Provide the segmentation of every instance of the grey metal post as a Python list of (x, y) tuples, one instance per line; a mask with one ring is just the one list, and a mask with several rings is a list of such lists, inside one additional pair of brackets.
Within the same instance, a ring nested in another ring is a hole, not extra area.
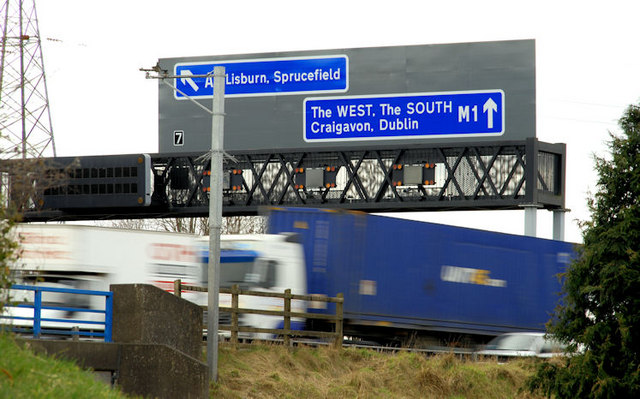
[(565, 214), (569, 209), (553, 209), (553, 229), (552, 238), (555, 240), (564, 241), (565, 231)]
[[(207, 341), (207, 363), (209, 370), (209, 381), (217, 382), (218, 368), (218, 341), (219, 317), (220, 245), (220, 236), (222, 221), (223, 165), (224, 129), (225, 68), (220, 66), (214, 67), (213, 102), (211, 111), (194, 99), (186, 95), (173, 85), (165, 81), (170, 78), (174, 79), (181, 78), (181, 76), (169, 76), (166, 70), (161, 69), (159, 64), (149, 69), (142, 68), (139, 70), (146, 72), (146, 78), (158, 78), (162, 83), (183, 94), (191, 102), (212, 115), (211, 134), (211, 172), (209, 202), (209, 258), (207, 274), (208, 278), (207, 290), (208, 294)], [(193, 75), (190, 77), (204, 77), (208, 78), (212, 75)], [(152, 72), (156, 72), (159, 76), (151, 76)]]
[(214, 73), (211, 143), (211, 173), (209, 201), (209, 237), (208, 287), (207, 362), (209, 369), (209, 381), (217, 382), (218, 374), (218, 341), (219, 319), (219, 291), (220, 269), (220, 236), (222, 221), (222, 192), (223, 174), (224, 110), (225, 80), (225, 67), (215, 66)]
[(534, 204), (526, 204), (520, 206), (524, 208), (525, 217), (524, 226), (524, 235), (526, 236), (537, 237), (537, 211), (540, 205)]

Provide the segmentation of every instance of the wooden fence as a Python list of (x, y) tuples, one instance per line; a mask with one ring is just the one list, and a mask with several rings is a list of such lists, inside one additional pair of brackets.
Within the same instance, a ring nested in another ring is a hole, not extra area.
[[(231, 325), (219, 325), (219, 330), (230, 331), (230, 339), (233, 346), (238, 347), (238, 333), (243, 332), (272, 334), (283, 337), (285, 346), (290, 346), (292, 336), (303, 337), (328, 338), (333, 340), (335, 348), (342, 348), (343, 332), (343, 305), (344, 301), (343, 294), (339, 293), (336, 298), (319, 295), (300, 295), (292, 294), (290, 288), (281, 293), (275, 293), (244, 290), (235, 285), (230, 288), (220, 288), (220, 294), (231, 294), (231, 307), (219, 307), (219, 312), (229, 312), (231, 316)], [(278, 298), (282, 298), (284, 302), (283, 311), (271, 310), (239, 308), (239, 295)], [(256, 314), (282, 317), (284, 321), (282, 329), (273, 329), (245, 326), (239, 326), (239, 314)], [(324, 314), (300, 312), (292, 312), (291, 307), (291, 300), (335, 303), (336, 314)], [(334, 323), (335, 327), (334, 331), (291, 330), (291, 318), (319, 319)], [(180, 280), (174, 280), (174, 294), (181, 297), (182, 291), (192, 291), (207, 292), (207, 288), (188, 285), (183, 285)]]

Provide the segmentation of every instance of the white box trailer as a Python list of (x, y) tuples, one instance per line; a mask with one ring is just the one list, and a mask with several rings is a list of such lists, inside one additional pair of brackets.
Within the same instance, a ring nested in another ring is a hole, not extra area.
[[(201, 261), (197, 247), (197, 236), (177, 233), (121, 229), (91, 226), (52, 224), (19, 224), (15, 231), (21, 252), (20, 260), (12, 269), (12, 276), (16, 284), (30, 285), (34, 284), (50, 287), (108, 291), (111, 284), (122, 284), (141, 283), (153, 285), (173, 293), (173, 281), (180, 278), (185, 285), (201, 285)], [(43, 293), (43, 305), (98, 309), (104, 309), (104, 298), (91, 296), (60, 293)], [(42, 317), (61, 318), (81, 318), (95, 320), (102, 315), (77, 312), (49, 311)], [(206, 305), (206, 293), (183, 291), (182, 297), (199, 305)], [(13, 301), (33, 300), (33, 294), (16, 292)], [(31, 309), (11, 308), (12, 315), (33, 314)]]

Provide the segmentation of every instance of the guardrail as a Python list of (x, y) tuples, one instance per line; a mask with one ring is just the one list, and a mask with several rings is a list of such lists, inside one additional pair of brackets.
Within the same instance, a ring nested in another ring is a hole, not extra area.
[[(32, 332), (34, 338), (40, 338), (43, 334), (60, 335), (69, 335), (74, 338), (78, 337), (104, 338), (104, 342), (112, 342), (113, 298), (113, 293), (108, 291), (98, 291), (23, 285), (12, 285), (9, 290), (16, 290), (33, 291), (34, 295), (33, 302), (21, 302), (5, 304), (5, 309), (18, 308), (24, 308), (33, 309), (33, 316), (19, 316), (8, 314), (0, 315), (0, 319), (14, 321), (23, 321), (30, 322), (31, 326), (24, 325), (11, 327), (12, 331), (21, 333)], [(47, 292), (77, 295), (105, 296), (105, 310), (90, 309), (65, 306), (52, 306), (42, 302), (42, 294)], [(74, 318), (43, 317), (43, 310), (74, 312), (85, 314), (104, 314), (104, 321), (98, 321)], [(102, 327), (104, 331), (88, 331), (80, 329), (80, 325), (97, 325)], [(63, 328), (57, 328), (61, 326), (69, 326), (69, 329)], [(54, 328), (50, 325), (54, 323), (58, 325)]]
[[(285, 346), (289, 346), (293, 336), (299, 337), (332, 338), (335, 348), (341, 348), (343, 339), (343, 305), (344, 301), (343, 294), (339, 293), (336, 298), (317, 295), (303, 295), (291, 294), (291, 290), (287, 289), (282, 293), (277, 293), (243, 290), (236, 285), (231, 288), (220, 288), (220, 294), (231, 294), (231, 307), (219, 307), (220, 311), (229, 312), (231, 316), (231, 325), (219, 325), (219, 330), (230, 331), (231, 335), (230, 340), (234, 347), (238, 347), (238, 333), (243, 332), (272, 334), (283, 337)], [(239, 314), (254, 314), (276, 316), (283, 317), (283, 329), (277, 329), (243, 326), (239, 326)], [(243, 308), (239, 307), (239, 295), (257, 296), (283, 299), (283, 311)], [(326, 314), (299, 312), (291, 311), (291, 300), (336, 303), (336, 314)], [(291, 330), (291, 318), (319, 319), (335, 323), (335, 331)], [(180, 280), (174, 280), (174, 295), (181, 296), (181, 291), (190, 291), (207, 292), (207, 288), (188, 285), (183, 285)]]

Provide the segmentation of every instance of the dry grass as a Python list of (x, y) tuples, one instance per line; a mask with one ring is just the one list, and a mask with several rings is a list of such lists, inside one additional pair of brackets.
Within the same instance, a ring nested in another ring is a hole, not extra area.
[(212, 397), (221, 398), (473, 398), (540, 398), (524, 390), (525, 381), (532, 372), (534, 360), (517, 360), (504, 365), (491, 360), (481, 361), (461, 360), (452, 354), (434, 356), (430, 357), (415, 353), (384, 354), (365, 349), (344, 349), (339, 351), (324, 347), (320, 348), (300, 347), (288, 350), (282, 346), (257, 345), (235, 351), (227, 347), (220, 347), (219, 381), (212, 391)]

